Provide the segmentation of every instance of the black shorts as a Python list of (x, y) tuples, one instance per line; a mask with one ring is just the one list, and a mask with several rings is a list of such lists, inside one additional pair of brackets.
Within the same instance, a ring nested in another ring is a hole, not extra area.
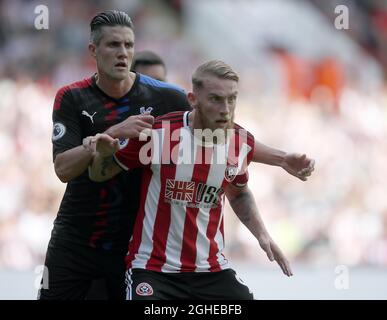
[(100, 297), (103, 293), (106, 299), (125, 300), (125, 265), (124, 260), (126, 253), (122, 252), (112, 252), (99, 249), (95, 249), (62, 242), (59, 245), (56, 241), (55, 246), (49, 245), (46, 256), (45, 265), (42, 278), (41, 287), (38, 294), (38, 299), (43, 300), (83, 300), (87, 298), (90, 289), (95, 281), (99, 281), (103, 280), (104, 286), (106, 292), (101, 293), (97, 292)]
[(202, 300), (254, 300), (253, 295), (249, 289), (237, 275), (233, 269), (228, 269), (217, 272), (195, 272), (173, 273), (164, 273), (141, 269), (129, 269), (126, 274), (127, 293), (126, 300), (187, 300), (191, 299)]

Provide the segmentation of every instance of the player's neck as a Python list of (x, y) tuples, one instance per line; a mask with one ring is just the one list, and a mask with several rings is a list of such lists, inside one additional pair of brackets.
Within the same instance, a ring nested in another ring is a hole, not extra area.
[(192, 132), (195, 130), (193, 129), (203, 129), (202, 126), (202, 124), (197, 114), (196, 110), (193, 110), (193, 111), (189, 113), (188, 118), (188, 124)]
[(207, 146), (208, 147), (212, 146), (216, 144), (211, 133), (209, 136), (205, 135), (209, 133), (209, 130), (203, 131), (205, 128), (196, 110), (194, 110), (189, 114), (188, 119), (188, 124), (190, 128), (191, 132), (195, 138), (196, 142), (203, 146)]
[(114, 80), (105, 76), (104, 74), (100, 74), (100, 73), (96, 75), (96, 83), (98, 87), (110, 97), (118, 99), (122, 97), (130, 90), (133, 85), (136, 76), (135, 73), (130, 72), (128, 77), (126, 79), (120, 80)]

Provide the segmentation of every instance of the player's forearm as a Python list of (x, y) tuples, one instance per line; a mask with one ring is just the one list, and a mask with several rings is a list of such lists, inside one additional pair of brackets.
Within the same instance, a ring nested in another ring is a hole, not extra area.
[(108, 135), (113, 138), (126, 138), (124, 139), (138, 138), (141, 132), (152, 129), (152, 126), (154, 122), (154, 117), (149, 114), (140, 114), (142, 115), (131, 116), (119, 123), (107, 129), (104, 133)]
[(81, 145), (80, 146), (67, 150), (57, 155), (54, 163), (55, 171), (58, 177), (62, 182), (66, 183), (82, 174), (87, 168), (93, 156), (92, 152)]
[(132, 116), (123, 121), (112, 126), (107, 129), (104, 133), (107, 134), (113, 138), (120, 138), (118, 139), (125, 138), (133, 138), (138, 137), (138, 133), (137, 135), (133, 135), (135, 130), (135, 125), (132, 118), (136, 116)]
[(243, 191), (236, 195), (227, 194), (230, 205), (240, 220), (249, 230), (257, 239), (261, 235), (267, 233), (264, 223), (260, 215), (253, 196), (251, 192), (247, 187)]
[(255, 141), (253, 158), (252, 159), (253, 162), (258, 162), (270, 165), (277, 166), (281, 166), (283, 162), (286, 155), (286, 152), (267, 146), (257, 141)]
[(122, 128), (122, 123), (119, 123), (107, 129), (104, 133), (107, 134), (113, 138), (121, 138), (123, 137)]
[(113, 156), (108, 156), (104, 157), (97, 153), (96, 153), (89, 168), (89, 178), (93, 181), (100, 182), (108, 180), (115, 176), (115, 175), (121, 171), (121, 169), (114, 161)]

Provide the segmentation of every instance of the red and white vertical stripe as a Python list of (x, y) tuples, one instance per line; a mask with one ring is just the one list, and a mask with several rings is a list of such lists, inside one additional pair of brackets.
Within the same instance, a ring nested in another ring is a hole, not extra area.
[[(229, 163), (225, 161), (215, 164), (217, 155), (228, 154), (229, 142), (225, 145), (203, 146), (191, 143), (193, 138), (191, 131), (187, 123), (187, 112), (183, 122), (177, 125), (166, 135), (163, 128), (156, 128), (162, 142), (161, 145), (170, 149), (169, 153), (176, 147), (179, 151), (179, 157), (191, 155), (195, 162), (189, 161), (181, 163), (183, 159), (179, 158), (177, 165), (173, 163), (166, 165), (153, 163), (146, 170), (142, 187), (142, 195), (140, 209), (135, 226), (133, 236), (130, 243), (127, 261), (128, 268), (138, 268), (166, 272), (204, 272), (219, 271), (229, 267), (226, 259), (223, 254), (224, 245), (223, 222), (224, 195), (217, 207), (209, 208), (193, 199), (192, 203), (184, 202), (176, 203), (165, 200), (165, 192), (167, 179), (172, 179), (178, 181), (190, 181), (195, 182), (195, 193), (199, 183), (219, 189), (230, 183), (225, 180), (225, 172)], [(252, 147), (244, 143), (240, 145), (231, 143), (232, 148), (238, 147), (236, 153), (238, 170)], [(172, 133), (173, 129), (179, 129), (180, 140), (165, 142)], [(204, 163), (204, 149), (211, 158), (211, 163)], [(156, 153), (156, 158), (161, 156), (162, 152)], [(190, 153), (182, 151), (193, 148)]]

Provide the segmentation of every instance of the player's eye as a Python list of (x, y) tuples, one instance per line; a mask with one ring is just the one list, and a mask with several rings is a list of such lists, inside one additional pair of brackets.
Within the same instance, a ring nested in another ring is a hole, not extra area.
[(210, 99), (211, 102), (216, 103), (220, 102), (221, 100), (222, 99), (218, 96), (211, 96)]
[(234, 103), (236, 100), (236, 96), (232, 96), (228, 98), (228, 102), (230, 103)]

